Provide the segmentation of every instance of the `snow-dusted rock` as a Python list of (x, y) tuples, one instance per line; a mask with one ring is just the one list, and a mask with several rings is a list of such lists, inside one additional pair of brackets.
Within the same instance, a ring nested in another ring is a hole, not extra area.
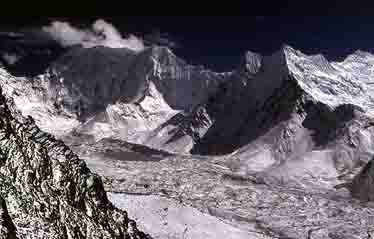
[(13, 97), (16, 104), (24, 115), (32, 115), (40, 128), (60, 137), (76, 132), (92, 135), (98, 140), (110, 136), (137, 142), (143, 142), (148, 134), (179, 112), (184, 111), (188, 112), (195, 106), (203, 102), (218, 89), (218, 85), (226, 79), (228, 74), (211, 72), (200, 67), (191, 66), (175, 56), (167, 47), (151, 47), (137, 53), (127, 49), (116, 49), (97, 46), (93, 48), (74, 47), (51, 64), (46, 73), (33, 78), (14, 77), (1, 68), (2, 78), (0, 82), (6, 94)]
[[(371, 90), (373, 78), (370, 69), (370, 62), (374, 62), (374, 57), (369, 54), (354, 54), (341, 63), (329, 63), (322, 55), (308, 56), (286, 45), (279, 51), (270, 56), (260, 57), (253, 53), (247, 53), (246, 58), (247, 64), (230, 74), (229, 79), (219, 85), (219, 91), (209, 97), (208, 101), (194, 108), (191, 114), (180, 114), (175, 116), (155, 130), (149, 139), (150, 144), (169, 149), (182, 152), (190, 152), (194, 154), (224, 154), (231, 153), (242, 158), (256, 155), (271, 162), (278, 162), (293, 155), (309, 151), (328, 142), (332, 144), (337, 136), (335, 131), (345, 127), (346, 123), (353, 121), (362, 121), (356, 117), (370, 119), (373, 112)], [(352, 71), (353, 64), (362, 68)], [(354, 63), (350, 60), (353, 56), (358, 61)], [(372, 129), (360, 129), (365, 132)], [(259, 151), (265, 153), (261, 157)], [(357, 80), (360, 76), (364, 80)], [(158, 145), (151, 142), (156, 141)]]
[(128, 218), (126, 212), (115, 208), (108, 200), (99, 176), (91, 172), (83, 161), (76, 155), (61, 141), (56, 139), (51, 135), (40, 130), (35, 124), (31, 117), (25, 118), (19, 113), (11, 98), (6, 99), (2, 94), (0, 89), (0, 204), (0, 224), (1, 236), (8, 235), (4, 238), (15, 238), (15, 230), (18, 238), (132, 238), (149, 238), (146, 234), (137, 230), (136, 223)]
[(374, 201), (374, 176), (373, 167), (374, 161), (372, 160), (366, 164), (363, 168), (355, 177), (349, 185), (349, 188), (353, 196), (359, 199), (366, 201)]
[(244, 62), (245, 66), (245, 70), (249, 73), (254, 75), (258, 73), (261, 68), (262, 60), (262, 56), (256, 53), (249, 51), (247, 53), (246, 51)]
[(17, 239), (16, 232), (16, 228), (8, 212), (6, 202), (1, 196), (0, 199), (0, 238), (3, 239)]
[(280, 51), (264, 58), (249, 52), (245, 57), (250, 66), (245, 65), (232, 73), (227, 80), (219, 85), (217, 93), (210, 96), (209, 100), (194, 108), (190, 114), (179, 113), (158, 127), (144, 142), (149, 145), (175, 152), (210, 155), (223, 155), (235, 165), (237, 173), (245, 175), (254, 172), (258, 172), (268, 176), (269, 180), (274, 180), (299, 187), (312, 187), (332, 189), (336, 185), (350, 181), (371, 158), (374, 154), (373, 137), (373, 109), (371, 91), (374, 76), (370, 69), (374, 61), (374, 56), (368, 53), (356, 52), (342, 62), (328, 62), (322, 55), (308, 56), (285, 45)]

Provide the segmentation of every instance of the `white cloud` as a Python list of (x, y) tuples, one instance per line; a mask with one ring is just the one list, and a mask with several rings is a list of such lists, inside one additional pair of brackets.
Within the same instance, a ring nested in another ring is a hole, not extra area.
[(139, 51), (144, 49), (144, 45), (143, 41), (139, 38), (131, 34), (128, 38), (123, 38), (119, 31), (111, 24), (101, 19), (95, 21), (89, 29), (80, 29), (73, 26), (67, 22), (54, 21), (48, 26), (43, 27), (42, 30), (50, 34), (52, 38), (59, 42), (62, 46), (70, 46), (80, 44), (84, 47), (104, 46), (114, 48), (126, 48), (134, 50)]

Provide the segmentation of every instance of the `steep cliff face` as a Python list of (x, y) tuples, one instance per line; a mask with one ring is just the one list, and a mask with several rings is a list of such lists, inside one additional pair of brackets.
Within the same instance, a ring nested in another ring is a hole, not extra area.
[(66, 109), (79, 115), (91, 115), (105, 108), (108, 104), (121, 103), (140, 103), (146, 96), (150, 89), (150, 83), (153, 83), (156, 89), (161, 95), (166, 104), (176, 110), (188, 110), (202, 101), (211, 93), (215, 91), (219, 82), (223, 81), (224, 75), (216, 73), (197, 67), (189, 65), (174, 55), (167, 47), (152, 47), (137, 53), (127, 49), (115, 49), (103, 47), (85, 48), (77, 47), (72, 49), (53, 63), (49, 69), (51, 77), (48, 81), (50, 85), (46, 89), (49, 98), (62, 107), (70, 107)]
[(227, 79), (227, 74), (216, 73), (203, 68), (190, 65), (177, 57), (166, 47), (151, 47), (137, 53), (127, 49), (115, 49), (103, 47), (86, 48), (74, 47), (53, 62), (45, 73), (33, 78), (15, 77), (2, 70), (3, 79), (1, 83), (6, 94), (12, 96), (17, 106), (24, 115), (32, 115), (40, 127), (44, 130), (58, 136), (65, 136), (73, 131), (86, 134), (92, 135), (98, 139), (110, 136), (141, 143), (147, 134), (181, 111), (190, 111), (193, 107), (206, 100), (212, 94), (217, 91), (219, 84)]
[(0, 194), (2, 199), (1, 204), (1, 230), (7, 233), (5, 238), (15, 238), (15, 230), (18, 238), (139, 238), (148, 238), (147, 235), (137, 230), (136, 223), (128, 218), (126, 212), (115, 208), (107, 199), (100, 177), (90, 172), (85, 163), (81, 160), (61, 141), (57, 140), (52, 136), (39, 130), (31, 117), (23, 118), (18, 112), (11, 100), (1, 95), (0, 101)]
[(0, 238), (3, 239), (17, 239), (16, 232), (16, 228), (8, 212), (7, 206), (5, 201), (1, 196), (0, 201)]
[[(351, 179), (371, 158), (374, 153), (372, 120), (373, 116), (372, 81), (374, 75), (369, 69), (374, 61), (374, 57), (367, 53), (356, 52), (341, 63), (329, 62), (320, 55), (308, 56), (285, 45), (282, 50), (268, 57), (262, 57), (253, 53), (246, 54), (242, 66), (231, 74), (228, 80), (219, 85), (217, 93), (210, 96), (209, 100), (194, 108), (190, 114), (178, 114), (157, 128), (145, 142), (150, 145), (178, 152), (183, 152), (200, 155), (220, 155), (236, 165), (238, 174), (245, 174), (253, 172), (261, 172), (273, 179), (296, 185), (324, 186), (328, 188)], [(316, 176), (319, 180), (313, 181)]]
[(349, 188), (353, 196), (364, 201), (374, 201), (374, 162), (372, 159), (370, 162), (366, 164), (360, 172), (361, 173), (357, 174), (349, 185)]
[[(374, 58), (371, 54), (355, 53), (340, 63), (328, 62), (322, 55), (308, 56), (287, 46), (270, 56), (263, 57), (257, 54), (249, 52), (245, 55), (242, 66), (232, 73), (227, 81), (221, 83), (218, 88), (218, 92), (210, 96), (208, 101), (201, 104), (187, 117), (179, 116), (184, 123), (174, 127), (173, 118), (156, 131), (161, 135), (174, 134), (189, 141), (191, 152), (195, 154), (225, 154), (230, 153), (266, 134), (273, 128), (272, 132), (291, 124), (296, 127), (305, 129), (303, 134), (307, 134), (311, 129), (320, 132), (326, 131), (330, 127), (336, 128), (336, 124), (340, 124), (339, 114), (327, 116), (324, 112), (334, 112), (336, 108), (345, 109), (344, 105), (350, 105), (357, 111), (368, 113), (372, 112), (373, 100), (370, 92), (372, 88), (371, 80), (373, 75), (367, 68), (374, 62)], [(199, 119), (209, 119), (202, 131), (198, 123)], [(354, 118), (347, 107), (347, 117)], [(329, 127), (325, 127), (323, 121), (328, 120)], [(310, 118), (313, 118), (314, 126), (310, 125)], [(316, 145), (320, 144), (320, 139), (312, 139), (317, 141)], [(351, 119), (343, 118), (343, 122)], [(199, 134), (190, 133), (199, 131)], [(190, 127), (189, 131), (183, 130)], [(318, 120), (320, 124), (316, 125)], [(205, 112), (202, 116), (201, 112)]]
[(103, 110), (109, 104), (113, 104), (121, 98), (125, 102), (135, 102), (144, 95), (144, 91), (147, 86), (146, 78), (135, 77), (131, 75), (131, 70), (136, 54), (130, 50), (126, 49), (115, 49), (103, 47), (96, 47), (88, 49), (80, 47), (76, 47), (70, 50), (51, 65), (48, 71), (51, 75), (47, 80), (49, 85), (45, 89), (47, 95), (50, 101), (63, 110), (74, 113), (81, 121), (92, 115)]
[[(239, 147), (237, 142), (239, 138), (238, 132), (243, 133), (242, 127), (256, 128), (256, 125), (245, 122), (249, 116), (253, 116), (261, 105), (265, 103), (272, 95), (276, 88), (280, 88), (283, 78), (287, 76), (287, 68), (284, 67), (284, 59), (282, 52), (278, 52), (269, 57), (262, 57), (257, 54), (251, 53), (246, 54), (240, 67), (231, 73), (226, 75), (227, 79), (219, 84), (215, 93), (208, 96), (207, 100), (202, 102), (187, 115), (182, 113), (169, 120), (159, 127), (148, 139), (147, 143), (151, 145), (158, 145), (158, 147), (167, 147), (176, 151), (191, 152), (197, 154), (220, 154), (232, 152), (232, 150)], [(285, 87), (284, 91), (289, 90)]]
[(179, 110), (189, 111), (195, 106), (207, 100), (209, 96), (216, 92), (219, 84), (225, 81), (230, 73), (217, 73), (199, 66), (195, 66), (188, 64), (183, 60), (174, 55), (174, 53), (169, 49), (165, 47), (154, 47), (142, 54), (150, 55), (154, 63), (154, 74), (152, 74), (150, 80), (153, 81), (156, 87), (162, 94), (167, 103), (174, 109)]

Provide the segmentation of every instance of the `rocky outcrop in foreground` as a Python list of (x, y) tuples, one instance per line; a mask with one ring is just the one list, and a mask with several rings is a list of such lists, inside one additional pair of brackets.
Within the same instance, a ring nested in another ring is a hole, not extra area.
[(80, 159), (61, 141), (57, 140), (52, 136), (39, 130), (31, 117), (25, 119), (16, 111), (11, 99), (7, 99), (1, 95), (0, 100), (0, 229), (1, 233), (0, 238), (67, 238), (71, 239), (92, 238), (122, 238), (137, 239), (150, 238), (144, 233), (137, 230), (136, 223), (127, 217), (127, 213), (114, 207), (108, 200), (101, 181), (100, 177), (90, 172), (85, 163)]
[(0, 197), (0, 238), (3, 239), (16, 239), (16, 229), (9, 214), (7, 209), (5, 200), (4, 199)]
[(350, 190), (353, 196), (364, 201), (374, 201), (374, 160), (371, 160), (361, 171), (353, 180), (351, 184), (350, 185)]

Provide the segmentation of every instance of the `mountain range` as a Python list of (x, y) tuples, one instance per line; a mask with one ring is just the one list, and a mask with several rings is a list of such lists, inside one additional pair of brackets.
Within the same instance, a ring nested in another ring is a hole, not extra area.
[[(3, 65), (0, 69), (0, 86), (4, 95), (1, 100), (0, 185), (2, 214), (1, 229), (9, 234), (8, 238), (173, 238), (367, 238), (374, 235), (373, 225), (374, 175), (373, 157), (374, 153), (374, 54), (357, 50), (340, 62), (330, 62), (322, 55), (307, 55), (289, 46), (285, 45), (268, 57), (249, 51), (241, 56), (240, 64), (230, 72), (217, 72), (189, 64), (177, 56), (168, 47), (151, 46), (139, 51), (123, 48), (73, 46), (66, 49), (50, 50), (49, 57), (43, 57), (45, 49), (29, 55), (28, 62), (43, 58), (32, 74), (25, 64)], [(114, 205), (130, 212), (136, 219), (139, 231), (135, 222)], [(18, 55), (12, 49), (6, 48), (6, 55)]]

